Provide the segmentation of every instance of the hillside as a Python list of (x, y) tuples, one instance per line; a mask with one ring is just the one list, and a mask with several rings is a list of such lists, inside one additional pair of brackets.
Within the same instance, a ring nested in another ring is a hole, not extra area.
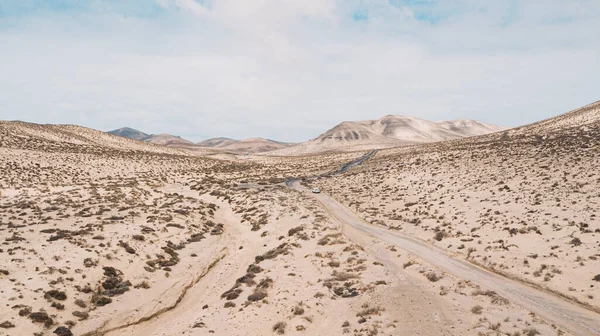
[(364, 164), (344, 175), (320, 179), (312, 183), (344, 203), (368, 222), (416, 238), (495, 272), (515, 278), (572, 299), (599, 311), (600, 285), (598, 242), (600, 235), (600, 193), (600, 101), (556, 117), (502, 132), (482, 136), (416, 146), (381, 150)]
[(316, 138), (289, 148), (268, 153), (272, 155), (300, 155), (332, 151), (362, 150), (367, 149), (386, 148), (414, 144), (449, 140), (492, 133), (503, 130), (503, 127), (485, 124), (474, 120), (462, 120), (433, 122), (413, 117), (389, 115), (376, 120), (370, 120), (353, 122), (349, 121), (343, 122), (320, 135)]
[(27, 150), (51, 152), (76, 152), (80, 153), (104, 151), (107, 150), (117, 150), (121, 152), (141, 151), (145, 152), (165, 154), (175, 154), (179, 155), (187, 153), (179, 150), (142, 142), (84, 127), (72, 125), (44, 125), (22, 122), (0, 121), (0, 147)]
[[(0, 280), (9, 283), (0, 295), (7, 304), (0, 307), (0, 335), (270, 335), (274, 334), (297, 335), (454, 335), (487, 334), (564, 336), (586, 332), (568, 332), (587, 315), (562, 314), (564, 306), (585, 308), (551, 294), (551, 304), (534, 295), (540, 286), (593, 307), (600, 295), (598, 261), (600, 167), (598, 105), (592, 105), (568, 115), (513, 130), (481, 136), (380, 150), (372, 158), (340, 175), (301, 180), (283, 185), (283, 178), (317, 176), (363, 155), (359, 151), (301, 157), (252, 156), (246, 159), (219, 160), (188, 154), (196, 152), (137, 141), (77, 126), (0, 122), (0, 234), (4, 236), (0, 257)], [(493, 270), (494, 282), (455, 273), (452, 266), (460, 260)], [(381, 231), (386, 239), (403, 235), (422, 246), (425, 253), (409, 249), (396, 241), (379, 239)], [(363, 125), (361, 137), (386, 137), (388, 131), (372, 132), (372, 125)], [(300, 185), (321, 187), (322, 194), (314, 194)], [(248, 139), (248, 143), (257, 148), (265, 139)], [(510, 277), (533, 283), (533, 287), (510, 281)], [(595, 329), (597, 318), (586, 319)], [(524, 287), (529, 295), (519, 299)]]

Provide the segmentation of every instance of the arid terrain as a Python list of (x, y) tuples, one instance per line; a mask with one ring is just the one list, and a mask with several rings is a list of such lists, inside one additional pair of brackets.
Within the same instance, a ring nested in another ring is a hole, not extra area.
[[(480, 136), (380, 150), (361, 164), (336, 175), (340, 166), (364, 156), (367, 150), (307, 156), (240, 155), (164, 146), (125, 138), (77, 126), (0, 122), (0, 299), (0, 335), (446, 335), (594, 335), (600, 333), (600, 218), (600, 102), (544, 122)], [(323, 194), (311, 194), (311, 187), (320, 187)]]
[(376, 120), (371, 120), (343, 122), (328, 130), (311, 140), (267, 153), (269, 155), (297, 156), (329, 152), (354, 151), (396, 147), (455, 139), (492, 133), (506, 129), (504, 127), (482, 123), (474, 120), (459, 120), (434, 122), (417, 118), (397, 115), (388, 115)]
[(172, 147), (198, 151), (202, 153), (256, 154), (260, 153), (267, 156), (300, 156), (313, 155), (321, 153), (335, 153), (396, 147), (476, 136), (502, 131), (505, 127), (487, 124), (469, 119), (434, 122), (417, 118), (397, 115), (388, 115), (376, 120), (343, 122), (324, 132), (315, 138), (301, 143), (289, 143), (261, 138), (250, 138), (242, 140), (220, 137), (203, 140), (195, 144), (190, 141), (177, 136), (166, 134), (149, 134), (127, 127), (120, 128), (107, 133), (131, 139)]

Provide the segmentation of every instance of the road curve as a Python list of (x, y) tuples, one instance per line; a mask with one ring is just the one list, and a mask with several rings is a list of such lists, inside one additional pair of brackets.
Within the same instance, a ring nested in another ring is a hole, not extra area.
[[(581, 306), (554, 295), (519, 282), (488, 271), (470, 263), (463, 259), (454, 257), (422, 241), (406, 235), (369, 224), (355, 215), (353, 211), (325, 194), (315, 194), (311, 193), (331, 215), (345, 225), (351, 226), (365, 234), (394, 245), (421, 258), (442, 270), (459, 278), (467, 280), (479, 285), (483, 288), (495, 291), (512, 302), (534, 313), (540, 317), (576, 335), (600, 335), (600, 315)], [(310, 193), (301, 186), (299, 178), (286, 181), (287, 186), (303, 192)]]

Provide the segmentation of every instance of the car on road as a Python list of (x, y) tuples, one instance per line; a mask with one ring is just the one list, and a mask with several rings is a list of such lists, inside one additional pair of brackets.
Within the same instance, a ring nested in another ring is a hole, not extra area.
[(312, 189), (312, 192), (317, 194), (321, 192), (320, 190), (321, 189), (316, 187)]

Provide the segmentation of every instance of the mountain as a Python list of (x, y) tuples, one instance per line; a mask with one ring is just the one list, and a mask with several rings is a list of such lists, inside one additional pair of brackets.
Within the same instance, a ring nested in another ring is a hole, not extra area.
[(195, 146), (194, 142), (181, 138), (181, 137), (168, 134), (159, 134), (155, 135), (151, 135), (147, 138), (144, 141), (160, 145), (176, 147), (179, 146)]
[(125, 127), (107, 132), (107, 133), (130, 139), (137, 140), (170, 147), (183, 147), (191, 149), (201, 149), (199, 150), (213, 149), (219, 152), (250, 153), (257, 153), (278, 150), (294, 145), (294, 144), (280, 142), (272, 140), (260, 138), (253, 138), (242, 140), (237, 140), (224, 137), (211, 138), (197, 143), (194, 143), (178, 136), (167, 134), (148, 134), (132, 128)]
[(354, 121), (343, 122), (325, 132), (312, 140), (287, 148), (268, 153), (274, 155), (300, 155), (331, 151), (357, 150), (392, 147), (414, 144), (449, 140), (492, 133), (504, 130), (502, 126), (489, 125), (473, 120), (459, 120), (434, 122), (412, 117), (388, 115), (376, 120)]
[(195, 144), (199, 145), (197, 146), (206, 147), (219, 148), (224, 147), (237, 142), (240, 141), (234, 139), (223, 137), (216, 137), (218, 138), (213, 138), (204, 140)]
[(275, 141), (273, 140), (261, 138), (251, 138), (243, 140), (236, 140), (228, 138), (211, 138), (198, 143), (197, 145), (204, 147), (208, 147), (238, 153), (258, 153), (278, 150), (292, 146), (294, 144)]
[(127, 138), (136, 140), (145, 141), (150, 135), (135, 129), (127, 127), (123, 127), (118, 129), (107, 132), (107, 133)]
[(135, 140), (143, 141), (160, 145), (176, 147), (189, 146), (193, 146), (196, 145), (192, 142), (182, 138), (181, 137), (168, 134), (148, 134), (132, 128), (127, 127), (123, 127), (118, 129), (107, 132), (107, 133)]

